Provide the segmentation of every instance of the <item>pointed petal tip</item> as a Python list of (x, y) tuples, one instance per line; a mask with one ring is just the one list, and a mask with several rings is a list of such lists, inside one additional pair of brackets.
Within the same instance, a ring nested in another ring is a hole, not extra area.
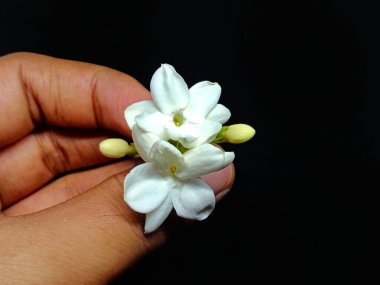
[(221, 86), (218, 82), (210, 82), (210, 85), (215, 86), (216, 86), (220, 87), (221, 90)]
[(232, 163), (235, 157), (235, 156), (234, 152), (225, 152), (225, 165), (227, 166)]
[(155, 231), (163, 224), (166, 219), (170, 214), (173, 208), (173, 206), (171, 196), (168, 196), (164, 202), (160, 205), (160, 207), (155, 210), (151, 212), (146, 214), (144, 230), (145, 234), (149, 234)]
[(161, 63), (161, 68), (172, 71), (175, 71), (175, 68), (171, 65), (167, 63)]
[(217, 104), (214, 108), (214, 109), (210, 111), (206, 118), (210, 120), (214, 120), (222, 124), (226, 123), (230, 118), (231, 117), (231, 113), (229, 109), (223, 105), (221, 104)]
[(144, 226), (144, 234), (148, 235), (155, 231), (157, 229), (155, 229), (148, 227)]

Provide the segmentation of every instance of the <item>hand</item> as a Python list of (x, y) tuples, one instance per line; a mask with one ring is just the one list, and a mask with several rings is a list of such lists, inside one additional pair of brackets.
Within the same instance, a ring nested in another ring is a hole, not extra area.
[[(0, 268), (1, 284), (103, 284), (131, 265), (139, 258), (167, 240), (169, 223), (151, 235), (145, 236), (142, 229), (144, 217), (132, 211), (123, 200), (123, 181), (129, 170), (139, 162), (132, 159), (114, 162), (102, 156), (98, 150), (99, 142), (117, 132), (116, 137), (130, 137), (130, 132), (123, 116), (124, 109), (134, 102), (151, 98), (149, 92), (130, 76), (105, 67), (84, 63), (64, 60), (28, 53), (19, 53), (0, 57)], [(232, 165), (225, 169), (209, 175), (204, 178), (220, 197), (233, 182), (234, 172)]]

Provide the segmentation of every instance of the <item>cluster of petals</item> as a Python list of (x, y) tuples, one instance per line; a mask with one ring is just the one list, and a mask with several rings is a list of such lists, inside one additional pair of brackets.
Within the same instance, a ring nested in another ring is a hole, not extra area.
[[(186, 83), (170, 64), (163, 64), (153, 75), (150, 86), (152, 96), (152, 100), (141, 101), (130, 106), (125, 111), (125, 117), (129, 126), (132, 130), (132, 135), (135, 146), (139, 154), (146, 163), (137, 166), (127, 175), (124, 185), (124, 199), (133, 210), (146, 214), (145, 227), (145, 233), (154, 232), (165, 220), (174, 207), (177, 215), (189, 219), (202, 220), (208, 217), (215, 207), (215, 197), (213, 191), (200, 177), (205, 174), (219, 170), (230, 164), (234, 158), (234, 152), (226, 152), (211, 144), (224, 124), (231, 116), (230, 111), (224, 106), (218, 103), (221, 91), (219, 84), (206, 81), (199, 82), (189, 89)], [(171, 142), (179, 143), (183, 149), (176, 148)]]

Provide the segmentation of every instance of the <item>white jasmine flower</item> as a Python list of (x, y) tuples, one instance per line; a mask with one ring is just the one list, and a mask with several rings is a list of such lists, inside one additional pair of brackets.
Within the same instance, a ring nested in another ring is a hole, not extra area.
[(196, 84), (189, 89), (183, 78), (175, 71), (174, 67), (168, 64), (163, 64), (153, 75), (150, 86), (153, 101), (148, 100), (139, 102), (131, 105), (125, 111), (125, 117), (130, 128), (133, 129), (136, 124), (142, 131), (150, 133), (163, 140), (168, 140), (170, 139), (178, 141), (186, 148), (192, 148), (202, 144), (212, 142), (220, 130), (222, 126), (231, 116), (230, 111), (223, 105), (217, 104), (221, 93), (221, 86), (217, 83), (212, 83), (208, 81), (203, 81)]
[(226, 152), (210, 144), (205, 144), (187, 151), (183, 154), (175, 147), (166, 141), (160, 140), (153, 145), (148, 156), (149, 162), (135, 167), (127, 176), (124, 183), (124, 199), (132, 209), (138, 212), (146, 214), (145, 227), (145, 232), (148, 233), (152, 232), (160, 226), (172, 211), (173, 207), (179, 216), (190, 219), (201, 220), (207, 218), (214, 208), (215, 204), (215, 197), (213, 191), (199, 176), (222, 169), (231, 163), (234, 158), (234, 152)]

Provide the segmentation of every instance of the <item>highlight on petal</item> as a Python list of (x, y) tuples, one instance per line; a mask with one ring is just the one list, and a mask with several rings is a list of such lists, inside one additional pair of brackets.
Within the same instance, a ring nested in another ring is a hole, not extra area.
[(170, 194), (172, 198), (173, 204), (178, 216), (185, 218), (198, 220), (202, 220), (206, 218), (210, 215), (213, 210), (215, 206), (215, 196), (213, 191), (203, 180), (199, 179), (194, 179), (182, 184), (181, 190), (172, 191)]
[(166, 114), (171, 114), (179, 111), (187, 106), (189, 98), (189, 94), (188, 87), (186, 83), (182, 77), (177, 73), (173, 66), (166, 64), (162, 64), (160, 68), (155, 72), (151, 80), (150, 86), (150, 90), (153, 98), (153, 100), (160, 111)]
[(181, 180), (187, 180), (196, 178), (201, 176), (221, 169), (229, 165), (233, 160), (235, 156), (233, 152), (226, 152), (210, 144), (205, 144), (189, 150), (184, 154), (185, 163), (184, 167), (178, 170), (174, 175)]
[(158, 208), (163, 202), (168, 195), (175, 182), (172, 177), (162, 175), (152, 163), (144, 163), (134, 168), (126, 177), (124, 183), (124, 198), (128, 205), (134, 210), (140, 213), (148, 213)]
[(173, 205), (172, 200), (170, 195), (168, 195), (161, 205), (156, 209), (146, 214), (145, 224), (144, 228), (144, 232), (147, 234), (152, 232), (159, 228), (172, 211), (173, 207)]
[(132, 136), (134, 143), (136, 149), (138, 153), (144, 161), (149, 161), (149, 154), (152, 147), (154, 143), (160, 140), (161, 138), (154, 134), (147, 132), (143, 131), (137, 124), (133, 127), (132, 132)]
[(150, 160), (160, 169), (168, 175), (172, 175), (171, 171), (173, 172), (179, 170), (183, 167), (184, 163), (184, 158), (182, 153), (173, 145), (166, 141), (160, 140), (155, 143), (152, 147), (150, 154)]
[(231, 116), (231, 113), (228, 108), (221, 104), (217, 104), (210, 112), (207, 116), (206, 118), (209, 120), (217, 121), (218, 122), (222, 124), (223, 124), (228, 121)]
[(135, 121), (138, 126), (143, 130), (154, 134), (162, 138), (165, 138), (166, 134), (165, 126), (170, 122), (172, 121), (172, 118), (169, 116), (157, 111), (158, 112), (154, 112), (145, 114), (139, 114), (141, 115), (135, 117)]
[(158, 112), (158, 110), (154, 104), (153, 101), (149, 100), (145, 100), (143, 101), (137, 102), (129, 106), (125, 109), (124, 114), (125, 118), (130, 129), (132, 130), (133, 127), (135, 123), (135, 117), (136, 117), (143, 113), (151, 113)]
[(203, 81), (196, 84), (189, 89), (189, 102), (183, 113), (187, 120), (194, 123), (200, 123), (216, 105), (218, 103), (221, 93), (221, 88), (218, 83), (214, 83), (207, 81)]

